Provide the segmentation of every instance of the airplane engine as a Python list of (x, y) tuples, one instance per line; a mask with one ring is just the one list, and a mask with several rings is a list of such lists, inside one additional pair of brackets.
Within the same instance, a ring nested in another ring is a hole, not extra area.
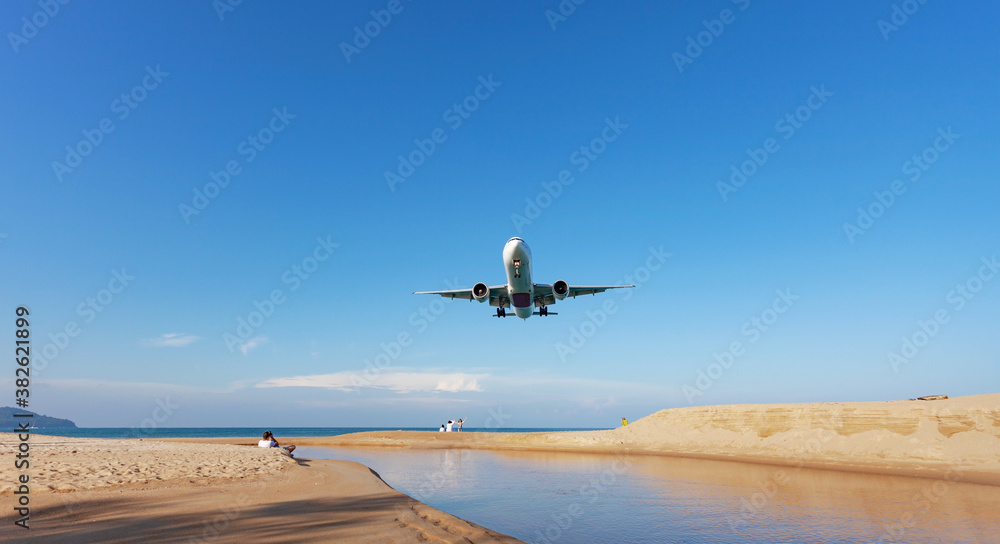
[(481, 303), (489, 300), (490, 291), (488, 286), (484, 283), (481, 282), (474, 285), (472, 289), (472, 294), (475, 299), (476, 300)]
[(561, 300), (565, 299), (569, 291), (567, 282), (563, 280), (557, 280), (552, 286), (552, 291), (554, 296), (556, 300)]

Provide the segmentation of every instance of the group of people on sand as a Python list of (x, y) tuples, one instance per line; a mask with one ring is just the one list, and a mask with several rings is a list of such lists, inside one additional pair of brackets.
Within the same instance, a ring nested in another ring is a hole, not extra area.
[(281, 447), (270, 431), (264, 431), (262, 439), (258, 443), (258, 447), (269, 448), (280, 448), (286, 451), (289, 455), (290, 458), (295, 456), (291, 453), (295, 450), (296, 446), (292, 445)]
[(439, 430), (439, 432), (462, 432), (462, 428), (464, 421), (462, 418), (457, 420), (448, 420), (447, 424), (443, 424)]

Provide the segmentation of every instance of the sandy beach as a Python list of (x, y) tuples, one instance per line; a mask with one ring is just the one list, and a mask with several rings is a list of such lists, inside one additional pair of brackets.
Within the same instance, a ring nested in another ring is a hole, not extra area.
[[(234, 542), (240, 540), (279, 542), (324, 541), (375, 542), (515, 542), (519, 541), (436, 510), (390, 488), (373, 470), (354, 462), (293, 459), (277, 450), (256, 448), (256, 438), (144, 440), (81, 439), (33, 435), (31, 439), (31, 538), (38, 542), (126, 542), (138, 535), (160, 542)], [(456, 448), (522, 451), (582, 452), (716, 458), (735, 461), (937, 478), (1000, 486), (1000, 393), (943, 400), (714, 406), (663, 410), (615, 430), (541, 433), (451, 433), (400, 431), (370, 432), (328, 437), (301, 437), (284, 440), (302, 446), (352, 446), (427, 449)], [(12, 500), (18, 470), (10, 463), (0, 466), (0, 494)], [(14, 434), (2, 433), (3, 453), (12, 459), (17, 442)]]
[[(485, 529), (425, 505), (391, 488), (372, 470), (354, 462), (292, 459), (277, 450), (232, 445), (68, 438), (35, 435), (31, 437), (30, 532), (11, 526), (0, 532), (0, 540), (14, 539), (35, 542), (134, 542), (141, 539), (159, 542), (440, 542), (515, 543), (519, 540)], [(10, 462), (0, 467), (1, 495), (11, 504), (17, 472)], [(12, 460), (17, 439), (8, 432), (0, 435), (4, 457)]]

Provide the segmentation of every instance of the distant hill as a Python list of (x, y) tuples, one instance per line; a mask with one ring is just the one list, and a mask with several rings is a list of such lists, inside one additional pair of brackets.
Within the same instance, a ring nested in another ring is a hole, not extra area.
[[(17, 427), (17, 423), (31, 422), (33, 428), (77, 428), (76, 424), (70, 420), (40, 415), (26, 410), (9, 407), (0, 407), (0, 430), (10, 432)], [(12, 414), (17, 413), (30, 413), (35, 416), (30, 418), (22, 417), (14, 418)]]

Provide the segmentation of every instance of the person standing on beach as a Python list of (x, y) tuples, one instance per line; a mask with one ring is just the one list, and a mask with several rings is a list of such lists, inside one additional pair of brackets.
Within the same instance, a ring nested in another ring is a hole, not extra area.
[(454, 424), (452, 420), (449, 420), (446, 425), (445, 430), (446, 428), (446, 432), (452, 432)]
[(457, 432), (462, 432), (462, 428), (464, 421), (464, 419), (460, 419), (457, 421), (458, 427)]

